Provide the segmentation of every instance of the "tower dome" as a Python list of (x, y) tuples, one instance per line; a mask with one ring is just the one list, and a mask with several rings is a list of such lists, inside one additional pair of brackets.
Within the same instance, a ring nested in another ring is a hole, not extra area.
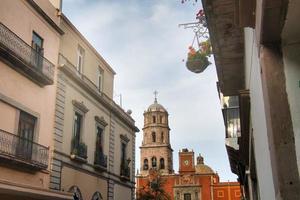
[(158, 103), (156, 97), (154, 103), (149, 106), (147, 110), (148, 112), (159, 111), (163, 112), (167, 112), (165, 108), (160, 104)]
[(199, 174), (210, 174), (215, 172), (209, 167), (210, 166), (204, 164), (204, 159), (201, 155), (201, 153), (197, 158), (197, 165), (195, 167), (196, 173)]

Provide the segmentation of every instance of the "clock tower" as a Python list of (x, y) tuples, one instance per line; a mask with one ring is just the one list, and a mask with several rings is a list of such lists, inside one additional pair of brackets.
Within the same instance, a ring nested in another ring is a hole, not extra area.
[(181, 174), (188, 173), (195, 173), (195, 167), (194, 156), (194, 152), (187, 149), (181, 149), (183, 150), (179, 152), (179, 173)]
[(173, 173), (173, 160), (172, 153), (173, 151), (170, 144), (170, 130), (168, 122), (168, 113), (162, 105), (158, 103), (156, 95), (158, 94), (155, 91), (155, 98), (154, 103), (150, 105), (144, 113), (144, 117), (143, 138), (142, 144), (140, 148), (141, 154), (140, 167), (140, 175), (144, 176), (149, 174), (149, 170), (153, 169), (158, 170), (163, 174), (169, 174)]

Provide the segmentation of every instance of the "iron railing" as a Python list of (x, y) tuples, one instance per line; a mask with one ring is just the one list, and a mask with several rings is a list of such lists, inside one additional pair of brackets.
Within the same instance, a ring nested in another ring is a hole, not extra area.
[(28, 73), (28, 71), (33, 71), (38, 74), (44, 76), (52, 82), (53, 82), (54, 72), (54, 64), (53, 64), (34, 49), (19, 37), (12, 31), (4, 25), (5, 24), (0, 23), (0, 44), (1, 48), (8, 52), (8, 53), (13, 55), (13, 57), (19, 59), (23, 63), (26, 65), (26, 69), (23, 69), (24, 73)]
[(20, 136), (5, 131), (0, 129), (0, 157), (6, 159), (15, 161), (23, 164), (27, 164), (37, 168), (47, 168), (48, 164), (49, 154), (49, 148), (36, 143), (32, 141), (25, 138), (19, 137)]
[(104, 93), (100, 91), (98, 85), (97, 87), (93, 81), (92, 81), (87, 77), (83, 74), (79, 72), (75, 66), (65, 57), (61, 54), (59, 54), (59, 63), (60, 65), (64, 65), (69, 68), (72, 72), (76, 74), (82, 79), (84, 83), (86, 83), (89, 87), (91, 89), (95, 92), (106, 102), (110, 105), (111, 105), (112, 109), (113, 109), (122, 115), (123, 118), (128, 119), (131, 121), (132, 121), (131, 117), (117, 104), (109, 97)]
[(74, 138), (72, 139), (71, 150), (71, 154), (79, 157), (85, 159), (87, 159), (87, 145), (85, 143), (81, 142)]
[(121, 177), (126, 179), (130, 179), (130, 170), (129, 163), (126, 161), (122, 161), (121, 164), (120, 169), (120, 173)]
[(100, 166), (104, 168), (107, 168), (107, 155), (106, 155), (102, 152), (98, 150), (96, 151), (95, 152), (95, 157), (94, 164)]

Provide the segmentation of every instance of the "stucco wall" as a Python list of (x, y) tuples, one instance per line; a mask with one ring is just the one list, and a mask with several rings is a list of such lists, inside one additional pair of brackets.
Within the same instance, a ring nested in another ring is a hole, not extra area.
[(130, 200), (131, 198), (131, 190), (121, 185), (115, 184), (114, 187), (114, 200)]
[[(13, 133), (17, 131), (18, 119), (17, 113), (21, 110), (34, 114), (37, 119), (34, 141), (47, 147), (52, 147), (52, 137), (54, 122), (55, 85), (50, 85), (41, 87), (13, 69), (5, 64), (1, 60), (0, 65), (0, 94), (2, 101), (6, 101), (6, 103), (1, 102), (0, 111), (0, 128)], [(20, 1), (2, 0), (0, 8), (0, 22), (6, 26), (28, 44), (31, 45), (33, 31), (39, 34), (43, 39), (44, 56), (56, 66), (58, 56), (59, 40), (59, 34), (25, 1)], [(25, 184), (48, 188), (49, 182), (49, 172), (44, 172), (30, 173), (22, 171), (2, 168), (0, 178), (12, 181), (21, 182)], [(51, 17), (54, 17), (56, 11), (48, 1), (44, 1), (42, 7), (47, 7), (47, 11), (53, 12)], [(50, 159), (51, 152), (48, 153)], [(47, 168), (50, 169), (50, 164)], [(12, 104), (8, 106), (7, 103)], [(56, 75), (56, 67), (55, 72)]]
[(99, 58), (97, 56), (88, 46), (80, 36), (75, 32), (70, 27), (64, 20), (62, 20), (61, 27), (65, 33), (62, 37), (60, 52), (75, 66), (77, 66), (77, 55), (78, 45), (80, 45), (84, 50), (83, 74), (85, 75), (97, 85), (98, 66), (100, 66), (104, 73), (103, 78), (103, 92), (111, 98), (113, 98), (113, 86), (114, 76), (112, 72), (108, 68), (103, 61)]
[(300, 175), (300, 100), (299, 102), (300, 96), (300, 66), (299, 68), (300, 62), (300, 43), (295, 43), (297, 44), (292, 44), (288, 45), (283, 48), (283, 55), (284, 67), (286, 79), (286, 87), (292, 120), (294, 132), (296, 149), (297, 160), (298, 170)]
[(253, 128), (254, 146), (255, 155), (256, 159), (256, 165), (258, 182), (260, 194), (260, 199), (266, 199), (270, 200), (275, 199), (274, 184), (272, 173), (272, 169), (270, 157), (269, 145), (267, 136), (267, 132), (265, 110), (263, 99), (262, 86), (261, 78), (259, 61), (256, 43), (255, 38), (253, 38), (253, 29), (245, 28), (245, 52), (250, 53), (246, 55), (245, 71), (246, 81), (248, 80), (245, 85), (246, 85), (247, 89), (250, 89), (251, 113), (251, 121), (252, 127), (249, 129)]
[[(89, 110), (84, 116), (82, 124), (82, 140), (88, 147), (87, 152), (88, 150), (88, 163), (93, 164), (94, 160), (94, 156), (96, 144), (96, 125), (95, 116), (103, 117), (106, 122), (109, 123), (110, 119), (108, 111), (102, 105), (91, 98), (84, 90), (77, 86), (72, 80), (68, 79), (69, 84), (66, 84), (66, 89), (64, 117), (64, 123), (63, 152), (70, 155), (72, 136), (73, 138), (73, 128), (75, 108), (73, 104), (72, 105), (72, 100), (75, 100), (84, 104)], [(109, 141), (110, 127), (111, 126), (107, 125), (104, 130), (103, 136), (104, 142), (103, 141), (104, 147), (103, 145), (104, 154), (108, 156), (109, 146)]]
[(108, 199), (107, 198), (107, 181), (90, 175), (68, 167), (67, 166), (63, 166), (62, 171), (62, 181), (61, 179), (62, 190), (67, 191), (73, 186), (77, 186), (80, 190), (81, 193), (84, 200), (90, 200), (95, 192), (100, 192), (104, 200)]

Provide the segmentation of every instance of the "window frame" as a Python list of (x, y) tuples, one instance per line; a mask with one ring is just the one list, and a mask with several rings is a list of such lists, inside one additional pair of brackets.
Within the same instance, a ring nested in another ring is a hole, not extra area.
[(77, 53), (77, 62), (76, 69), (79, 74), (82, 74), (83, 73), (83, 69), (84, 63), (85, 52), (84, 48), (79, 45), (78, 44)]

